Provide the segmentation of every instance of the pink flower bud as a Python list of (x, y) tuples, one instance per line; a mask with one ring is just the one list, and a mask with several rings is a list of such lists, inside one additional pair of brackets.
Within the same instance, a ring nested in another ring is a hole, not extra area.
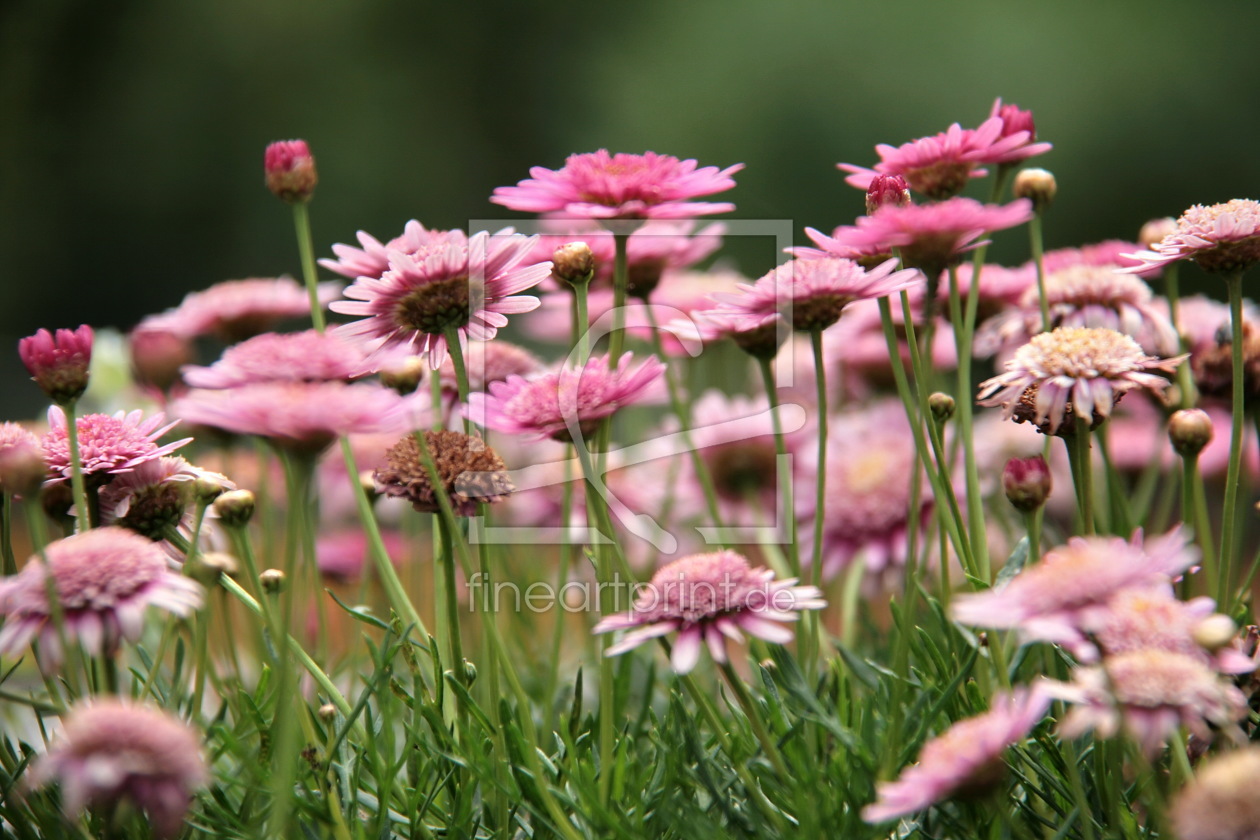
[(873, 215), (879, 208), (889, 205), (904, 207), (912, 203), (908, 182), (901, 175), (876, 175), (871, 182), (867, 190), (866, 203), (866, 209), (867, 215)]
[(560, 247), (553, 253), (553, 276), (571, 285), (587, 284), (593, 278), (596, 266), (594, 256), (588, 244), (583, 241), (574, 241)]
[(128, 337), (133, 376), (138, 384), (165, 392), (180, 381), (180, 367), (193, 361), (193, 348), (187, 339), (164, 330), (137, 329)]
[(289, 203), (307, 202), (311, 198), (318, 179), (315, 163), (306, 141), (302, 140), (276, 141), (267, 147), (264, 158), (265, 180), (267, 186), (276, 196)]
[(45, 329), (40, 329), (34, 335), (19, 340), (19, 354), (23, 363), (41, 389), (56, 403), (66, 405), (75, 402), (86, 389), (89, 377), (89, 367), (94, 337), (92, 329), (84, 324), (76, 330), (58, 329), (55, 336)]
[(1148, 249), (1160, 242), (1166, 237), (1173, 234), (1177, 231), (1177, 221), (1170, 217), (1164, 217), (1151, 220), (1144, 224), (1139, 234), (1138, 241), (1142, 247)]
[(1023, 110), (1013, 103), (1002, 105), (996, 109), (995, 115), (1001, 117), (1003, 124), (1002, 136), (1007, 137), (1022, 131), (1028, 131), (1027, 143), (1033, 143), (1036, 139), (1036, 131), (1035, 122), (1031, 111)]
[(2, 423), (0, 427), (0, 490), (23, 496), (35, 496), (45, 479), (47, 470), (39, 440), (33, 433), (16, 423)]
[(1015, 508), (1023, 512), (1032, 512), (1044, 505), (1052, 490), (1052, 478), (1047, 461), (1040, 455), (1027, 458), (1013, 458), (1008, 460), (1003, 471), (1002, 482), (1004, 491), (1008, 499)]

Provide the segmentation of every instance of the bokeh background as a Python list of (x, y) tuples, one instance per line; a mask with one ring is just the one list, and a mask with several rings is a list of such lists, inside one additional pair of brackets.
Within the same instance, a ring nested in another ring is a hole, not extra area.
[[(289, 212), (262, 186), (262, 149), (271, 140), (303, 136), (313, 145), (321, 180), (312, 209), (317, 255), (361, 229), (392, 238), (411, 217), (440, 228), (514, 215), (486, 201), (494, 187), (522, 179), (531, 165), (558, 167), (571, 152), (653, 150), (716, 165), (747, 164), (731, 194), (740, 219), (791, 219), (793, 230), (849, 223), (862, 209), (862, 195), (843, 183), (836, 161), (873, 165), (875, 142), (898, 144), (958, 122), (975, 127), (998, 96), (1035, 112), (1039, 135), (1056, 149), (1036, 162), (1057, 174), (1060, 194), (1045, 223), (1048, 248), (1135, 235), (1142, 222), (1189, 206), (1260, 194), (1260, 73), (1255, 72), (1260, 5), (1252, 0), (1197, 2), (898, 0), (871, 2), (688, 0), (404, 2), (400, 0), (120, 0), (112, 3), (9, 0), (0, 6), (0, 344), (4, 417), (29, 415), (43, 402), (16, 359), (16, 339), (42, 326), (132, 326), (145, 315), (176, 305), (185, 293), (225, 279), (299, 272)], [(752, 277), (772, 268), (776, 255), (765, 242), (732, 242), (729, 255)], [(1027, 258), (1026, 236), (1000, 236), (992, 256), (1010, 264)]]

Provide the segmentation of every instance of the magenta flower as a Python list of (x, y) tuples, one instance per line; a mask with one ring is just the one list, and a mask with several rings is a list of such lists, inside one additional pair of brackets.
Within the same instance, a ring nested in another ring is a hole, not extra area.
[(1198, 552), (1177, 528), (1165, 535), (1142, 542), (1140, 530), (1128, 541), (1118, 537), (1073, 538), (1065, 545), (1048, 552), (1040, 563), (1024, 570), (1002, 588), (958, 596), (951, 605), (951, 616), (958, 622), (969, 625), (1018, 630), (1022, 640), (1058, 643), (1080, 649), (1087, 644), (1086, 628), (1093, 628), (1106, 612), (1113, 594), (1125, 589), (1158, 587), (1190, 567), (1198, 558)]
[(1104, 658), (1100, 665), (1076, 669), (1072, 683), (1047, 682), (1047, 691), (1052, 697), (1075, 704), (1060, 723), (1058, 732), (1062, 737), (1073, 738), (1090, 731), (1102, 738), (1111, 738), (1122, 730), (1137, 742), (1149, 757), (1156, 757), (1170, 736), (1184, 724), (1196, 737), (1211, 742), (1214, 728), (1231, 728), (1248, 713), (1247, 699), (1240, 690), (1197, 657), (1157, 648), (1142, 648)]
[(1053, 146), (1048, 143), (1037, 143), (1035, 122), (1031, 111), (1023, 110), (1013, 103), (1004, 105), (1000, 97), (995, 100), (990, 113), (990, 119), (997, 117), (1003, 121), (1001, 136), (1005, 139), (1013, 136), (1026, 135), (1025, 144), (1012, 149), (1000, 151), (993, 156), (985, 158), (982, 162), (1005, 164), (1018, 162), (1048, 152)]
[(1006, 749), (1024, 739), (1044, 716), (1051, 701), (1038, 685), (1031, 689), (1016, 689), (1013, 695), (996, 695), (988, 712), (960, 721), (924, 745), (917, 763), (905, 769), (896, 781), (877, 783), (878, 800), (862, 809), (862, 820), (875, 824), (923, 810), (936, 803), (954, 797), (966, 798), (986, 792), (1001, 781), (1005, 766), (1002, 756)]
[(1210, 272), (1231, 272), (1244, 270), (1260, 260), (1260, 202), (1247, 199), (1235, 199), (1228, 202), (1209, 206), (1195, 205), (1185, 211), (1177, 221), (1177, 229), (1147, 250), (1125, 255), (1141, 262), (1140, 266), (1124, 269), (1131, 273), (1160, 268), (1180, 260), (1191, 259)]
[[(113, 415), (89, 414), (77, 418), (76, 425), (83, 475), (108, 480), (108, 475), (128, 472), (143, 463), (160, 458), (189, 443), (193, 438), (185, 438), (160, 446), (156, 442), (180, 421), (164, 425), (165, 415), (159, 412), (146, 420), (139, 409), (128, 413), (120, 411)], [(66, 416), (58, 406), (51, 406), (48, 413), (49, 431), (41, 441), (51, 483), (70, 479), (72, 469), (70, 459)]]
[[(234, 343), (267, 331), (283, 320), (310, 315), (310, 298), (304, 287), (288, 276), (275, 279), (259, 278), (225, 281), (202, 291), (188, 294), (177, 308), (144, 319), (136, 330), (161, 330), (186, 339), (213, 335), (226, 343)], [(319, 283), (317, 293), (321, 304), (325, 305), (336, 297), (340, 289), (340, 283)]]
[(690, 199), (724, 191), (736, 186), (730, 176), (744, 168), (742, 163), (720, 170), (714, 167), (697, 168), (697, 162), (649, 152), (640, 155), (621, 153), (613, 155), (602, 149), (597, 152), (570, 156), (559, 171), (534, 166), (530, 171), (532, 178), (521, 181), (517, 186), (496, 188), (490, 201), (515, 210), (538, 213), (558, 213), (575, 218), (608, 219), (682, 218), (731, 211), (735, 205), (728, 203), (695, 202)]
[(466, 417), (485, 428), (516, 434), (526, 434), (566, 441), (587, 437), (593, 434), (602, 420), (622, 408), (643, 398), (665, 370), (665, 365), (652, 355), (632, 369), (632, 354), (627, 352), (611, 370), (607, 356), (592, 357), (581, 370), (565, 368), (526, 379), (519, 376), (509, 376), (506, 381), (488, 383), (488, 393), (471, 393), (464, 413)]
[(35, 382), (54, 402), (63, 405), (76, 401), (87, 388), (94, 335), (90, 326), (82, 325), (76, 330), (58, 329), (54, 335), (45, 329), (40, 329), (33, 335), (19, 340), (19, 357)]
[(279, 381), (324, 381), (349, 380), (362, 368), (363, 355), (356, 347), (337, 336), (310, 331), (288, 334), (264, 333), (226, 349), (221, 358), (210, 367), (186, 366), (183, 370), (184, 381), (193, 388), (224, 389), (258, 382)]
[(1005, 205), (985, 205), (968, 198), (956, 197), (930, 205), (885, 206), (873, 215), (858, 217), (855, 226), (839, 226), (830, 237), (808, 228), (807, 233), (821, 250), (841, 256), (850, 253), (888, 253), (898, 248), (906, 265), (922, 268), (930, 276), (936, 276), (961, 254), (978, 246), (977, 240), (985, 233), (1017, 226), (1031, 220), (1034, 215), (1031, 203), (1024, 198)]
[(309, 382), (260, 382), (221, 390), (194, 389), (174, 403), (173, 410), (188, 422), (216, 428), (233, 433), (264, 437), (275, 446), (295, 453), (318, 454), (341, 435), (369, 433), (403, 433), (409, 428), (405, 403), (395, 392), (375, 383)]
[(1110, 416), (1115, 400), (1128, 391), (1142, 387), (1158, 394), (1170, 385), (1169, 380), (1148, 371), (1160, 370), (1171, 374), (1186, 356), (1161, 359), (1147, 355), (1133, 338), (1111, 329), (1080, 327), (1062, 327), (1037, 335), (1017, 350), (1012, 360), (1006, 363), (1007, 372), (981, 383), (978, 398), (979, 405), (1003, 406), (1006, 418), (1014, 417), (1029, 389), (1034, 389), (1035, 423), (1053, 435), (1068, 415), (1085, 418), (1088, 423)]
[(451, 243), (462, 246), (467, 244), (467, 237), (461, 230), (429, 230), (416, 220), (411, 220), (405, 226), (403, 234), (384, 244), (365, 232), (359, 231), (356, 235), (362, 248), (358, 248), (338, 243), (331, 247), (338, 259), (322, 259), (318, 262), (323, 267), (352, 280), (364, 277), (379, 279), (389, 268), (389, 254), (393, 251), (414, 255), (435, 245)]
[[(1141, 261), (1133, 258), (1127, 254), (1140, 249), (1138, 244), (1122, 240), (1105, 240), (1101, 242), (1081, 246), (1056, 249), (1046, 252), (1043, 256), (1043, 270), (1048, 274), (1081, 265), (1122, 269), (1141, 268)], [(1152, 269), (1148, 268), (1132, 272), (1145, 279), (1152, 279), (1159, 276), (1159, 268)], [(1031, 261), (1025, 265), (1034, 270), (1034, 265)]]
[(266, 187), (276, 196), (289, 203), (305, 202), (310, 200), (318, 180), (314, 159), (305, 140), (276, 141), (267, 146), (264, 156), (264, 170)]
[(95, 698), (75, 705), (65, 719), (63, 733), (31, 769), (31, 784), (42, 787), (56, 779), (60, 784), (62, 806), (67, 817), (74, 819), (87, 807), (114, 808), (125, 798), (144, 811), (155, 838), (172, 838), (179, 834), (194, 791), (210, 781), (199, 732), (164, 710), (137, 705), (110, 698)]
[(606, 656), (619, 655), (649, 640), (675, 631), (679, 634), (672, 648), (671, 663), (676, 673), (687, 674), (697, 665), (702, 645), (707, 646), (715, 662), (728, 662), (727, 641), (742, 642), (743, 632), (776, 644), (787, 644), (794, 635), (784, 624), (798, 620), (802, 610), (824, 608), (821, 591), (815, 587), (797, 585), (796, 579), (776, 581), (771, 570), (750, 567), (746, 558), (734, 551), (726, 550), (714, 553), (689, 555), (658, 569), (648, 584), (639, 590), (629, 613), (605, 617), (592, 630), (596, 633), (630, 630), (621, 640), (607, 649)]
[(1031, 131), (1025, 130), (1009, 132), (1003, 117), (995, 115), (986, 120), (976, 129), (964, 129), (956, 122), (946, 131), (933, 136), (921, 138), (896, 147), (885, 144), (876, 145), (876, 150), (882, 160), (872, 169), (841, 163), (836, 167), (850, 173), (845, 182), (865, 191), (877, 175), (899, 175), (905, 178), (911, 188), (933, 199), (943, 199), (954, 195), (964, 187), (970, 178), (986, 175), (986, 170), (976, 168), (980, 164), (1021, 160), (1047, 151), (1052, 147), (1047, 143), (1033, 143)]
[(883, 297), (914, 286), (922, 281), (921, 273), (912, 269), (895, 270), (897, 260), (890, 260), (868, 271), (852, 260), (829, 257), (816, 259), (796, 259), (777, 267), (750, 286), (743, 285), (738, 293), (724, 293), (713, 296), (719, 304), (719, 312), (727, 312), (741, 316), (745, 331), (763, 328), (779, 315), (789, 322), (794, 330), (807, 331), (827, 328), (839, 319), (845, 306), (855, 301)]
[(123, 526), (153, 540), (166, 539), (169, 529), (192, 524), (191, 517), (186, 515), (193, 492), (193, 482), (201, 480), (226, 491), (237, 489), (235, 484), (224, 475), (199, 468), (177, 455), (144, 462), (130, 472), (119, 475), (99, 492), (99, 503), (102, 524)]
[(0, 654), (16, 656), (30, 641), (38, 637), (40, 664), (45, 671), (55, 670), (64, 657), (47, 598), (47, 578), (51, 576), (63, 612), (64, 626), (68, 639), (79, 641), (88, 654), (112, 656), (122, 640), (137, 641), (142, 633), (145, 609), (152, 605), (178, 616), (188, 616), (202, 604), (202, 588), (197, 582), (168, 568), (165, 552), (157, 544), (122, 528), (104, 527), (52, 542), (45, 550), (47, 566), (37, 557), (31, 559), (16, 576), (0, 579), (0, 613), (7, 618), (0, 632)]
[(534, 240), (505, 230), (494, 235), (481, 231), (465, 243), (454, 239), (436, 242), (411, 254), (389, 251), (390, 267), (380, 278), (361, 277), (344, 292), (349, 301), (335, 301), (331, 307), (334, 312), (367, 317), (337, 328), (336, 332), (360, 342), (370, 353), (368, 365), (402, 345), (418, 353), (427, 351), (432, 369), (438, 369), (448, 353), (446, 330), (455, 330), (463, 347), (469, 339), (488, 342), (507, 321), (506, 315), (531, 311), (539, 305), (537, 297), (515, 294), (537, 285), (551, 273), (551, 262), (525, 264)]

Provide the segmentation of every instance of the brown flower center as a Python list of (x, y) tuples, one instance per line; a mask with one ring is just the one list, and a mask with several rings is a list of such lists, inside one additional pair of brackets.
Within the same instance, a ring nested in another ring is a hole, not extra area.
[(395, 307), (394, 317), (396, 322), (410, 329), (429, 334), (441, 334), (449, 327), (465, 326), (470, 320), (470, 303), (472, 283), (468, 276), (460, 276), (423, 285), (402, 298)]

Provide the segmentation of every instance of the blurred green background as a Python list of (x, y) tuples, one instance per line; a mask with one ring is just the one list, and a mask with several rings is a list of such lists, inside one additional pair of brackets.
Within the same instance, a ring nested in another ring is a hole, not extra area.
[[(791, 219), (793, 230), (849, 223), (862, 209), (862, 194), (844, 184), (835, 162), (875, 163), (874, 143), (898, 144), (958, 122), (975, 127), (998, 96), (1034, 111), (1040, 137), (1056, 147), (1036, 162), (1058, 175), (1059, 197), (1046, 222), (1047, 247), (1129, 236), (1153, 216), (1260, 192), (1260, 74), (1255, 71), (1260, 4), (1243, 0), (1199, 2), (889, 0), (883, 3), (629, 0), (590, 2), (219, 0), (212, 2), (9, 0), (0, 7), (0, 266), (0, 348), (0, 377), (10, 418), (34, 411), (43, 401), (17, 362), (15, 340), (41, 326), (133, 326), (142, 316), (177, 304), (186, 292), (224, 279), (298, 272), (289, 212), (262, 187), (262, 150), (272, 139), (307, 138), (322, 176), (312, 209), (317, 254), (365, 229), (382, 238), (394, 237), (411, 217), (437, 227), (464, 226), (471, 219), (520, 217), (486, 201), (495, 186), (518, 182), (532, 164), (557, 168), (571, 152), (654, 150), (714, 165), (748, 164), (729, 196), (743, 219)], [(753, 277), (771, 268), (777, 256), (767, 242), (736, 242), (732, 256)], [(1000, 236), (993, 256), (1010, 264), (1027, 258), (1026, 236)]]

